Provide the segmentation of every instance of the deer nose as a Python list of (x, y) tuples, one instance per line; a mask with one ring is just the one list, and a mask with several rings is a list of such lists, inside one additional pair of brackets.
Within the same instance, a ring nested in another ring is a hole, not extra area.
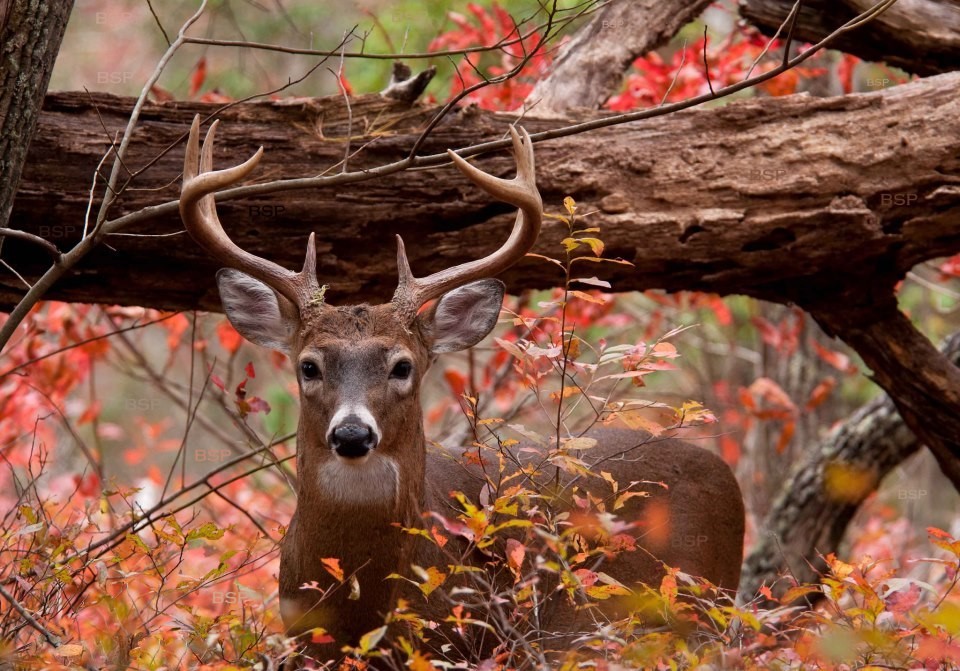
[(329, 445), (339, 456), (347, 458), (357, 458), (365, 456), (376, 447), (377, 439), (372, 429), (361, 421), (358, 416), (348, 416), (334, 429), (330, 437)]

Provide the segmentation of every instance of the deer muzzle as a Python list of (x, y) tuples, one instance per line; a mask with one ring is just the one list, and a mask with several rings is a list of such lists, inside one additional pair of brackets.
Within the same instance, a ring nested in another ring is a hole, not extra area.
[(378, 445), (377, 433), (356, 414), (352, 414), (345, 417), (333, 427), (328, 438), (328, 445), (338, 456), (348, 459), (356, 459), (367, 456)]

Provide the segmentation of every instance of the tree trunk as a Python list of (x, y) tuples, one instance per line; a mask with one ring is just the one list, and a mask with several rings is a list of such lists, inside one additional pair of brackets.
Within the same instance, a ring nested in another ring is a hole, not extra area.
[(4, 227), (8, 222), (24, 163), (53, 67), (74, 0), (3, 0), (0, 4), (0, 227)]
[[(836, 49), (854, 54), (866, 60), (884, 62), (922, 76), (956, 70), (960, 64), (960, 11), (955, 0), (901, 0), (875, 19), (840, 37), (832, 46)], [(851, 19), (876, 4), (876, 0), (804, 0), (794, 31), (795, 40), (817, 42)], [(740, 0), (740, 14), (771, 36), (788, 16), (796, 0)]]
[[(795, 468), (785, 482), (773, 507), (762, 524), (759, 540), (745, 560), (741, 577), (740, 594), (747, 600), (754, 598), (763, 584), (770, 585), (775, 596), (780, 596), (792, 583), (778, 581), (785, 573), (802, 583), (818, 582), (817, 572), (826, 569), (818, 556), (837, 552), (847, 526), (862, 502), (893, 469), (918, 451), (921, 445), (902, 419), (889, 396), (883, 395), (865, 405), (840, 426), (819, 446), (808, 450), (809, 456)], [(942, 349), (955, 364), (960, 364), (960, 332), (948, 338)]]
[[(629, 259), (636, 267), (582, 264), (581, 271), (610, 278), (617, 290), (657, 288), (746, 294), (771, 301), (806, 303), (837, 287), (892, 287), (916, 262), (960, 252), (960, 222), (953, 212), (960, 200), (960, 74), (947, 74), (875, 93), (823, 99), (805, 96), (739, 101), (717, 109), (692, 111), (537, 144), (538, 178), (547, 211), (560, 212), (563, 196), (573, 196), (601, 229), (608, 256)], [(292, 268), (301, 266), (308, 231), (319, 233), (319, 275), (331, 284), (330, 299), (338, 304), (388, 299), (396, 284), (394, 233), (404, 234), (414, 271), (421, 275), (485, 254), (505, 239), (513, 219), (510, 209), (479, 193), (454, 169), (406, 172), (334, 189), (290, 192), (220, 204), (220, 218), (241, 246)], [(215, 264), (185, 235), (174, 203), (155, 207), (178, 196), (183, 136), (195, 111), (210, 113), (214, 106), (182, 102), (147, 106), (125, 165), (137, 171), (165, 151), (121, 198), (114, 216), (153, 206), (152, 217), (125, 232), (167, 237), (112, 236), (50, 291), (48, 298), (182, 309), (220, 310), (214, 283)], [(124, 125), (132, 100), (100, 94), (49, 95), (14, 208), (12, 226), (40, 235), (66, 249), (80, 237), (93, 172), (113, 132)], [(246, 103), (222, 112), (215, 162), (220, 167), (241, 162), (263, 142), (269, 146), (254, 178), (261, 180), (316, 174), (343, 158), (346, 112), (340, 99), (314, 99), (280, 103)], [(402, 107), (371, 95), (353, 102), (353, 129), (366, 128), (371, 143), (351, 161), (351, 168), (379, 165), (406, 156), (417, 130), (434, 109), (403, 111)], [(502, 135), (511, 116), (464, 109), (437, 129), (424, 149), (431, 153)], [(503, 275), (511, 291), (554, 285), (560, 278), (549, 265), (527, 259)], [(31, 280), (50, 264), (44, 249), (9, 238), (3, 257)], [(549, 219), (535, 251), (556, 255), (565, 226)], [(20, 283), (6, 272), (0, 276), (0, 309), (7, 309), (23, 295)], [(500, 152), (476, 161), (493, 174), (510, 174), (513, 159)], [(556, 123), (529, 118), (523, 124), (532, 131), (556, 127)]]
[(619, 89), (625, 71), (635, 59), (670, 40), (679, 29), (695, 18), (708, 5), (710, 0), (627, 0), (612, 3), (603, 8), (589, 24), (578, 31), (562, 49), (552, 65), (550, 74), (536, 84), (526, 101), (533, 115), (539, 117), (561, 117), (578, 108), (599, 109), (605, 101)]

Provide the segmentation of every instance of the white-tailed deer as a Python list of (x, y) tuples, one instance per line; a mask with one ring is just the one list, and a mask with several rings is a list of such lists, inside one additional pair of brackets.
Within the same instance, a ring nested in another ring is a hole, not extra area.
[[(317, 655), (335, 654), (339, 647), (382, 625), (397, 596), (401, 581), (385, 579), (390, 573), (409, 573), (410, 564), (446, 566), (433, 545), (397, 528), (421, 525), (424, 511), (450, 509), (449, 491), (458, 490), (477, 500), (484, 479), (457, 461), (427, 450), (419, 392), (426, 369), (438, 354), (471, 348), (489, 333), (497, 321), (505, 286), (493, 277), (523, 257), (538, 237), (542, 214), (530, 137), (511, 129), (517, 174), (512, 181), (489, 176), (449, 151), (460, 172), (489, 194), (520, 209), (507, 243), (488, 256), (423, 278), (413, 277), (402, 242), (398, 237), (399, 285), (390, 304), (332, 307), (324, 301), (316, 275), (314, 237), (311, 233), (302, 272), (295, 273), (238, 248), (225, 233), (216, 214), (213, 192), (242, 181), (257, 165), (263, 148), (241, 166), (212, 171), (214, 122), (199, 150), (199, 119), (194, 120), (186, 152), (180, 210), (185, 226), (195, 240), (226, 267), (216, 275), (227, 318), (248, 341), (287, 353), (297, 370), (301, 401), (297, 442), (298, 504), (282, 545), (279, 586), (281, 616), (290, 633), (297, 634), (322, 626), (336, 641), (335, 646), (313, 647)], [(618, 516), (635, 522), (630, 531), (640, 549), (620, 554), (603, 569), (623, 584), (659, 584), (666, 564), (730, 590), (738, 585), (743, 546), (744, 510), (738, 485), (728, 465), (709, 452), (677, 440), (651, 440), (649, 433), (602, 427), (588, 433), (600, 442), (584, 456), (589, 463), (604, 460), (603, 468), (620, 482), (663, 482), (667, 487), (650, 487), (650, 496), (631, 498)], [(321, 558), (338, 558), (346, 574), (356, 572), (360, 585), (359, 595), (341, 588), (320, 601), (318, 591), (301, 589), (305, 583), (332, 584)], [(553, 632), (571, 626), (569, 608), (553, 608), (557, 619), (541, 623)], [(647, 516), (651, 505), (658, 505), (656, 516)], [(430, 309), (420, 310), (431, 299), (438, 299)]]

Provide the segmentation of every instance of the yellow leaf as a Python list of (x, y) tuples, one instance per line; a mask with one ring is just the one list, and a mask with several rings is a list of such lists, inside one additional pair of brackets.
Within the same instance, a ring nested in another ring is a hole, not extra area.
[(586, 301), (593, 303), (602, 305), (607, 303), (607, 301), (604, 297), (600, 296), (594, 296), (585, 292), (577, 290), (570, 290), (569, 294)]
[(597, 445), (598, 441), (593, 438), (582, 436), (568, 439), (563, 443), (564, 449), (571, 450), (585, 450), (593, 448)]
[(426, 598), (436, 589), (444, 583), (447, 575), (436, 568), (432, 566), (425, 569), (414, 565), (413, 570), (424, 581), (418, 586)]
[(365, 634), (360, 638), (358, 647), (361, 654), (367, 654), (376, 646), (386, 633), (387, 628), (386, 624)]
[(66, 657), (76, 657), (82, 655), (84, 651), (83, 646), (76, 644), (66, 644), (56, 648), (55, 652), (57, 656)]
[(569, 237), (562, 240), (561, 242), (567, 252), (572, 251), (581, 245), (579, 241)]
[(573, 198), (568, 196), (564, 198), (563, 203), (565, 208), (567, 212), (571, 215), (575, 214), (576, 210), (576, 203)]
[(617, 413), (616, 417), (628, 427), (632, 429), (642, 429), (647, 431), (655, 437), (659, 436), (663, 433), (664, 429), (660, 424), (646, 417), (643, 410), (631, 410)]
[(408, 662), (408, 666), (411, 671), (435, 671), (433, 666), (426, 657), (425, 657), (418, 651), (414, 651)]
[(615, 500), (613, 510), (616, 511), (622, 508), (629, 499), (636, 497), (648, 497), (650, 492), (642, 491), (630, 491), (620, 494)]
[(630, 590), (621, 585), (607, 584), (603, 585), (596, 585), (586, 588), (585, 592), (592, 598), (599, 600), (604, 600), (614, 596), (625, 596), (631, 594)]
[(596, 238), (586, 237), (588, 238), (580, 238), (578, 242), (585, 243), (590, 246), (591, 250), (596, 257), (601, 257), (604, 249), (604, 243), (600, 239)]

